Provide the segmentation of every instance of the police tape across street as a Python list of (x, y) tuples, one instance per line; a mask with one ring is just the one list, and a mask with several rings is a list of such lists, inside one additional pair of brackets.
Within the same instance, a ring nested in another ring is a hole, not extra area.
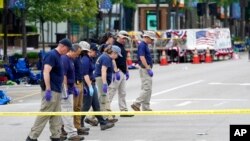
[(172, 116), (177, 115), (231, 115), (240, 114), (238, 115), (246, 114), (250, 114), (250, 109), (223, 109), (219, 110), (179, 110), (159, 111), (133, 111), (123, 112), (119, 111), (105, 112), (0, 112), (0, 117), (18, 117), (37, 116), (63, 116), (82, 115), (132, 115), (130, 114), (141, 116), (164, 116), (168, 115)]

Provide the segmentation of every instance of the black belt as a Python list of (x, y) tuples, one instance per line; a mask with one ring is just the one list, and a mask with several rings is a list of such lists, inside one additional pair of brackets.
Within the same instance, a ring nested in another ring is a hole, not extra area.
[[(146, 67), (144, 65), (140, 65), (141, 68), (146, 69)], [(150, 65), (151, 68), (153, 68), (153, 65)]]

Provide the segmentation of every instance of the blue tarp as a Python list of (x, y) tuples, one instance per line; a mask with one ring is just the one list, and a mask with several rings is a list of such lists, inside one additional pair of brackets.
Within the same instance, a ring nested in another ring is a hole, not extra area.
[(5, 92), (1, 90), (0, 91), (0, 105), (4, 105), (10, 102), (11, 100), (11, 98), (7, 96)]

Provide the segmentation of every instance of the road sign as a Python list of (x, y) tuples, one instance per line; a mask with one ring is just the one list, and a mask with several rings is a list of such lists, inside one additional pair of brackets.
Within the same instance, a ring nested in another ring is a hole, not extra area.
[(3, 8), (3, 1), (5, 0), (0, 0), (0, 8)]

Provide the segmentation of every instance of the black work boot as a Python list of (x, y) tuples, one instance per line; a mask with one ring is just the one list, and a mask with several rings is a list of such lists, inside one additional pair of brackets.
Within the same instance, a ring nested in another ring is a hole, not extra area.
[(81, 128), (77, 129), (78, 136), (79, 135), (89, 135), (89, 128)]
[(32, 139), (28, 136), (26, 140), (27, 141), (39, 141), (36, 139)]
[(114, 123), (107, 122), (106, 124), (100, 125), (101, 130), (105, 130), (113, 127), (114, 125)]
[(70, 141), (80, 141), (85, 139), (85, 138), (78, 135), (76, 136), (74, 136), (67, 139)]
[(60, 138), (51, 138), (51, 141), (61, 141)]

